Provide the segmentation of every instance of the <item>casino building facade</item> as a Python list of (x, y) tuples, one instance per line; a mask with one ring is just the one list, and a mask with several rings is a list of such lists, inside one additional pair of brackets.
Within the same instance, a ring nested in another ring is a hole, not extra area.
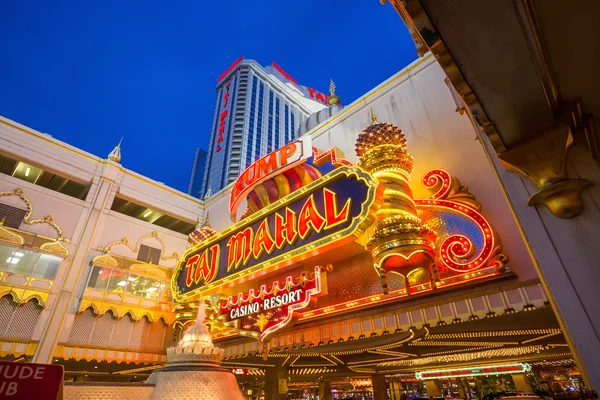
[(206, 193), (215, 193), (227, 186), (250, 164), (259, 158), (296, 138), (300, 122), (316, 112), (326, 107), (328, 96), (314, 89), (301, 85), (275, 62), (265, 67), (250, 59), (239, 57), (217, 80), (217, 99), (203, 174), (193, 173), (190, 186), (201, 184), (200, 194), (192, 193), (197, 197), (204, 197)]
[(216, 345), (224, 349), (223, 367), (232, 368), (247, 398), (343, 398), (354, 394), (376, 399), (400, 399), (405, 392), (413, 396), (473, 398), (494, 391), (526, 391), (541, 389), (563, 393), (586, 390), (581, 374), (536, 270), (539, 266), (503, 186), (506, 172), (485, 154), (488, 138), (479, 130), (433, 56), (427, 54), (342, 110), (333, 90), (328, 99), (330, 105), (302, 121), (296, 138), (249, 164), (232, 183), (203, 201), (178, 192), (121, 167), (119, 145), (105, 161), (6, 119), (0, 120), (3, 155), (0, 204), (6, 217), (0, 230), (5, 262), (0, 283), (0, 354), (3, 358), (64, 364), (68, 380), (142, 382), (165, 362), (165, 352), (195, 320), (199, 302), (205, 303), (207, 324)]

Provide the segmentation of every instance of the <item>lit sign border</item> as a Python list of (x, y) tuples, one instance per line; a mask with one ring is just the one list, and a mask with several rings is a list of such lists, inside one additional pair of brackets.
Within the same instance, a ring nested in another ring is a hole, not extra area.
[[(209, 239), (187, 249), (179, 261), (173, 272), (171, 280), (171, 288), (175, 301), (190, 301), (217, 288), (235, 281), (249, 275), (264, 271), (270, 267), (280, 267), (291, 264), (308, 253), (313, 253), (342, 239), (352, 235), (360, 236), (370, 224), (374, 218), (374, 213), (370, 216), (371, 211), (377, 197), (377, 192), (383, 192), (382, 188), (377, 180), (359, 167), (341, 166), (304, 187), (264, 208), (213, 236)], [(303, 196), (324, 186), (330, 181), (342, 177), (356, 176), (359, 181), (363, 181), (367, 187), (367, 196), (361, 203), (361, 211), (352, 221), (348, 228), (333, 233), (299, 247), (294, 248), (287, 252), (198, 288), (184, 294), (180, 293), (176, 281), (185, 266), (185, 261), (190, 254), (200, 247), (208, 247), (244, 226), (249, 225), (267, 216), (276, 210), (298, 199)], [(330, 240), (335, 237), (334, 241)]]
[[(294, 312), (306, 308), (310, 303), (313, 297), (322, 293), (322, 284), (321, 267), (317, 266), (314, 271), (314, 277), (315, 287), (307, 290), (306, 289), (304, 301), (286, 306), (286, 315), (284, 319), (260, 333), (252, 331), (244, 330), (239, 327), (241, 323), (240, 319), (236, 319), (233, 321), (236, 326), (236, 330), (240, 335), (257, 338), (262, 342), (264, 342), (266, 337), (288, 325), (291, 322)], [(254, 296), (254, 290), (251, 289), (246, 300), (244, 300), (241, 293), (237, 295), (237, 300), (233, 302), (233, 296), (230, 296), (226, 303), (230, 304), (241, 305), (239, 304), (249, 302), (251, 297), (260, 297), (260, 293), (266, 292), (266, 288), (263, 285), (258, 296)], [(293, 278), (289, 275), (285, 281), (286, 285), (293, 282)], [(277, 286), (280, 291), (284, 290), (279, 286), (279, 282), (274, 282), (273, 286)], [(273, 289), (271, 288), (271, 294)]]
[[(461, 368), (446, 370), (437, 370), (417, 372), (415, 373), (415, 377), (421, 380), (436, 379), (456, 378), (460, 377), (494, 375), (498, 375), (516, 373), (523, 373), (531, 370), (531, 366), (526, 363), (516, 363), (514, 364), (508, 364), (488, 366), (465, 368)], [(508, 371), (486, 372), (479, 372), (477, 371), (486, 368), (501, 368), (504, 367), (520, 367), (520, 370)], [(431, 374), (433, 373), (443, 373), (440, 375), (423, 377), (424, 374)], [(472, 372), (465, 373), (451, 374), (456, 371), (470, 371)]]
[[(261, 158), (246, 168), (234, 182), (230, 197), (229, 209), (232, 222), (236, 219), (236, 213), (240, 203), (256, 186), (271, 178), (303, 163), (313, 155), (313, 149), (310, 136), (299, 138), (287, 145)], [(281, 151), (285, 151), (285, 147), (294, 144), (301, 153), (298, 160), (292, 161), (273, 170), (267, 174), (258, 178), (251, 184), (245, 187), (241, 191), (236, 193), (235, 190), (237, 183), (244, 180), (247, 173), (252, 170), (256, 171), (262, 161), (274, 157), (279, 160)]]

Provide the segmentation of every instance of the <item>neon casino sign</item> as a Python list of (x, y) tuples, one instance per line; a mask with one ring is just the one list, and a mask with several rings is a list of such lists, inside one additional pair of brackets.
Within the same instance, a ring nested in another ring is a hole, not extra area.
[[(328, 105), (329, 96), (318, 91), (312, 88), (307, 88), (310, 98), (318, 101), (324, 104)], [(300, 86), (297, 81), (286, 72), (277, 64), (274, 62), (272, 62), (272, 66), (282, 75), (288, 80), (298, 86)]]
[(294, 167), (304, 162), (313, 155), (310, 137), (307, 137), (298, 139), (271, 153), (261, 158), (246, 169), (242, 173), (234, 183), (232, 189), (229, 206), (231, 219), (235, 221), (235, 214), (240, 203), (255, 186), (276, 175)]
[(217, 288), (230, 287), (242, 279), (255, 278), (320, 253), (356, 240), (373, 221), (376, 201), (381, 196), (382, 188), (374, 178), (359, 168), (343, 165), (314, 181), (253, 214), (194, 247), (187, 250), (177, 265), (171, 282), (174, 296), (177, 301), (186, 301), (214, 292)]
[(314, 276), (311, 280), (304, 272), (297, 281), (290, 276), (282, 283), (274, 282), (269, 289), (265, 284), (256, 293), (253, 288), (246, 294), (240, 293), (235, 297), (231, 296), (220, 304), (220, 314), (225, 317), (226, 321), (236, 323), (236, 329), (240, 334), (257, 338), (263, 342), (272, 333), (287, 325), (292, 319), (294, 312), (307, 307), (310, 303), (312, 298), (324, 292), (321, 268), (317, 266), (314, 271)]

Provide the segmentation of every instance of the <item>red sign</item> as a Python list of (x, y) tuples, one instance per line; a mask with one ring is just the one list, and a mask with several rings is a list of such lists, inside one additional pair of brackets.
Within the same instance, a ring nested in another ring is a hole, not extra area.
[(307, 159), (312, 156), (312, 150), (310, 137), (304, 137), (286, 145), (279, 149), (263, 157), (251, 165), (238, 177), (233, 186), (230, 199), (230, 217), (235, 220), (235, 214), (240, 203), (247, 194), (257, 185), (269, 178), (302, 163)]
[(218, 77), (218, 82), (220, 82), (243, 60), (243, 56), (240, 56), (227, 70)]
[(325, 104), (328, 104), (329, 96), (309, 87), (308, 89), (311, 99), (314, 99), (321, 102)]
[(279, 66), (274, 62), (272, 62), (273, 67), (279, 72), (287, 79), (297, 85), (299, 85), (297, 81), (288, 74)]
[(228, 111), (226, 108), (228, 104), (229, 96), (229, 89), (232, 82), (227, 82), (223, 96), (223, 108), (220, 114), (219, 119), (219, 126), (216, 151), (217, 152), (221, 151), (221, 147), (220, 144), (223, 140), (223, 136), (222, 136), (225, 131), (225, 126), (226, 122), (225, 119), (228, 115)]
[(62, 365), (39, 364), (8, 362), (0, 361), (0, 398), (8, 398), (18, 400), (28, 400), (32, 399), (41, 400), (53, 400), (62, 399), (63, 369)]
[(375, 179), (360, 168), (345, 166), (339, 167), (304, 187), (292, 193), (195, 246), (190, 247), (180, 259), (171, 279), (172, 291), (177, 301), (192, 300), (202, 294), (210, 294), (224, 287), (231, 287), (249, 275), (253, 278), (271, 273), (330, 249), (355, 240), (363, 234), (379, 204), (382, 188)]
[(248, 374), (248, 370), (245, 368), (233, 368), (232, 371), (233, 374), (236, 375), (246, 375)]
[(315, 267), (314, 278), (309, 280), (306, 273), (302, 274), (298, 282), (294, 282), (293, 277), (288, 277), (284, 283), (275, 282), (268, 290), (264, 284), (257, 293), (252, 289), (246, 294), (241, 293), (236, 297), (230, 296), (227, 301), (222, 302), (220, 309), (220, 314), (225, 316), (226, 321), (237, 323), (237, 328), (240, 333), (250, 336), (257, 337), (262, 341), (269, 335), (289, 324), (295, 311), (306, 308), (310, 303), (311, 297), (322, 293), (322, 280), (320, 267)]

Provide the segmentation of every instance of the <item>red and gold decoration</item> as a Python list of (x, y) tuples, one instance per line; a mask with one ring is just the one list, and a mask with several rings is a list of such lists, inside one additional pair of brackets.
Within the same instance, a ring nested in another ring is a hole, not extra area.
[(282, 198), (305, 185), (320, 177), (319, 172), (304, 162), (313, 155), (310, 138), (306, 137), (298, 139), (271, 153), (261, 158), (246, 169), (242, 173), (234, 183), (232, 188), (229, 207), (232, 221), (236, 221), (236, 211), (246, 195), (251, 210), (255, 211), (269, 204), (277, 198)]
[(290, 276), (282, 283), (275, 281), (269, 289), (264, 284), (256, 293), (253, 288), (246, 294), (240, 293), (235, 297), (231, 296), (221, 303), (220, 312), (228, 322), (235, 322), (237, 332), (245, 336), (255, 337), (264, 342), (268, 336), (289, 324), (292, 320), (294, 312), (305, 308), (310, 304), (312, 297), (326, 293), (325, 276), (321, 271), (321, 267), (316, 267), (313, 274), (302, 273), (300, 277), (296, 279)]
[(374, 265), (381, 278), (384, 294), (389, 293), (388, 278), (395, 274), (404, 278), (404, 291), (408, 294), (425, 289), (433, 289), (484, 275), (495, 274), (505, 269), (506, 257), (501, 252), (501, 247), (490, 224), (480, 212), (481, 206), (472, 194), (446, 171), (439, 169), (428, 172), (421, 181), (425, 187), (436, 192), (427, 199), (413, 199), (410, 181), (413, 164), (412, 156), (407, 152), (406, 140), (401, 130), (392, 124), (379, 123), (372, 111), (372, 124), (360, 134), (356, 144), (356, 152), (360, 159), (360, 166), (373, 175), (385, 187), (383, 205), (378, 211), (375, 230), (367, 245), (374, 258)]
[(192, 300), (227, 288), (248, 277), (255, 278), (276, 271), (332, 249), (356, 241), (371, 224), (381, 196), (381, 187), (373, 177), (357, 167), (341, 166), (293, 193), (255, 213), (234, 225), (188, 249), (176, 267), (172, 281), (173, 296), (177, 301)]
[(372, 111), (372, 124), (360, 134), (356, 143), (356, 152), (360, 160), (360, 166), (380, 181), (385, 188), (382, 206), (377, 213), (376, 225), (373, 235), (369, 240), (367, 248), (373, 254), (375, 267), (382, 278), (384, 293), (388, 292), (386, 274), (395, 273), (404, 277), (406, 290), (410, 293), (411, 275), (424, 272), (433, 288), (435, 271), (435, 254), (434, 245), (436, 238), (435, 233), (424, 225), (418, 215), (410, 184), (410, 178), (413, 168), (413, 157), (407, 152), (406, 141), (402, 131), (394, 125), (386, 123), (379, 123)]
[(484, 268), (492, 268), (498, 271), (504, 270), (507, 259), (501, 252), (501, 246), (491, 225), (481, 213), (481, 205), (469, 191), (466, 186), (462, 186), (460, 182), (444, 170), (439, 169), (428, 172), (423, 178), (422, 182), (425, 187), (436, 190), (435, 194), (429, 198), (416, 201), (419, 214), (426, 223), (434, 228), (438, 234), (436, 261), (438, 272), (443, 282), (443, 277), (450, 275), (462, 274), (480, 270)]
[[(181, 324), (189, 323), (197, 306), (195, 302), (208, 300), (208, 308), (212, 313), (206, 321), (215, 335), (229, 336), (236, 333), (257, 338), (266, 344), (273, 332), (290, 325), (295, 314), (300, 321), (398, 300), (410, 295), (424, 294), (433, 290), (491, 277), (509, 270), (499, 239), (481, 211), (481, 205), (461, 182), (442, 169), (431, 170), (422, 178), (422, 185), (433, 193), (430, 197), (414, 200), (410, 182), (414, 160), (408, 152), (405, 136), (396, 125), (378, 122), (372, 112), (372, 124), (359, 134), (356, 144), (359, 166), (353, 166), (335, 147), (323, 152), (311, 144), (310, 137), (301, 138), (260, 159), (244, 171), (233, 186), (230, 202), (230, 214), (234, 218), (243, 199), (249, 204), (240, 221), (218, 233), (211, 228), (208, 219), (189, 236), (190, 246), (174, 270), (172, 281), (173, 297), (180, 302), (187, 302), (178, 315)], [(381, 282), (367, 292), (336, 289), (335, 296), (311, 308), (312, 299), (325, 293), (324, 285), (325, 277), (320, 269), (278, 282), (266, 281), (268, 277), (289, 268), (301, 268), (313, 257), (343, 255), (347, 245), (350, 257), (364, 250), (365, 242)], [(261, 289), (230, 296), (236, 284), (256, 280)]]
[(200, 226), (199, 223), (196, 228), (188, 237), (188, 247), (191, 247), (197, 245), (203, 241), (213, 236), (218, 233), (209, 225), (209, 218), (207, 214), (204, 224)]

